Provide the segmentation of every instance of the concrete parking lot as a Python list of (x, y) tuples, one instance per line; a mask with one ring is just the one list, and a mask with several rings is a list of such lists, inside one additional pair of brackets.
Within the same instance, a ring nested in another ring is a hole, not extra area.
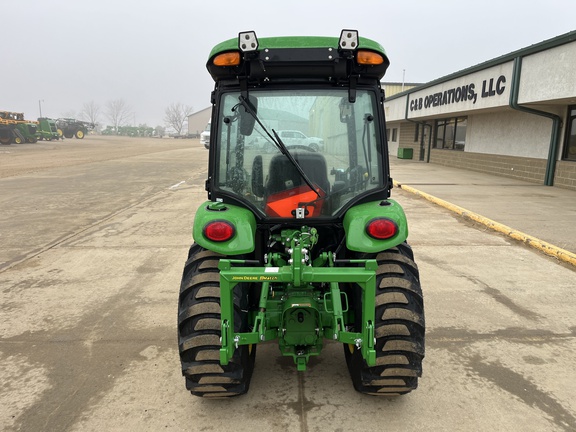
[(404, 206), (410, 225), (410, 240), (419, 266), (426, 304), (427, 342), (423, 376), (416, 391), (401, 398), (385, 399), (363, 396), (353, 390), (340, 344), (330, 342), (305, 373), (298, 373), (291, 359), (282, 357), (273, 342), (259, 346), (251, 389), (246, 396), (224, 401), (198, 399), (186, 392), (180, 370), (176, 335), (177, 297), (183, 264), (190, 244), (195, 209), (206, 197), (207, 151), (195, 140), (109, 138), (90, 136), (83, 140), (0, 146), (0, 431), (251, 431), (255, 430), (296, 431), (439, 431), (576, 431), (576, 320), (575, 270), (512, 240), (454, 216), (448, 211), (402, 190), (393, 189), (394, 198)]

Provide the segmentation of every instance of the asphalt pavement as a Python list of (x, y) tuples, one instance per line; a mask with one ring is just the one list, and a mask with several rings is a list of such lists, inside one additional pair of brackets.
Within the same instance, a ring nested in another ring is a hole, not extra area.
[(485, 225), (554, 257), (576, 266), (576, 191), (499, 176), (412, 160), (401, 159), (391, 156), (390, 160), (392, 177), (396, 188), (400, 188), (420, 196), (446, 208), (466, 218)]
[[(299, 432), (340, 431), (434, 431), (576, 432), (576, 402), (573, 384), (576, 380), (576, 297), (573, 266), (562, 265), (507, 238), (463, 221), (452, 213), (409, 192), (394, 189), (393, 193), (408, 215), (410, 238), (425, 297), (426, 321), (426, 355), (418, 390), (400, 398), (373, 398), (354, 392), (341, 343), (326, 341), (322, 355), (312, 358), (306, 372), (298, 372), (291, 358), (282, 356), (275, 340), (257, 346), (256, 366), (248, 395), (219, 401), (193, 397), (186, 391), (178, 353), (176, 321), (180, 279), (190, 243), (195, 210), (204, 202), (208, 152), (195, 140), (150, 139), (88, 136), (84, 139), (5, 147), (0, 154), (0, 360), (0, 431), (98, 432), (105, 431), (258, 431)], [(465, 183), (444, 167), (393, 160), (393, 175), (405, 185), (432, 192), (463, 206), (473, 207), (442, 192), (441, 188), (470, 188), (487, 183), (486, 178)], [(523, 187), (537, 194), (563, 192), (531, 185)], [(484, 190), (491, 194), (500, 189), (494, 185)]]

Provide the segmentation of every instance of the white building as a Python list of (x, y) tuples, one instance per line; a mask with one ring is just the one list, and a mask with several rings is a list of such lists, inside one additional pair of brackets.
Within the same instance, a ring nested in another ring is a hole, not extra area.
[(188, 116), (188, 136), (195, 136), (199, 137), (201, 132), (205, 130), (206, 126), (209, 121), (211, 117), (212, 108), (211, 106), (196, 112)]
[(390, 153), (409, 158), (411, 149), (414, 158), (423, 161), (491, 173), (576, 190), (576, 30), (466, 69), (389, 97), (385, 103)]

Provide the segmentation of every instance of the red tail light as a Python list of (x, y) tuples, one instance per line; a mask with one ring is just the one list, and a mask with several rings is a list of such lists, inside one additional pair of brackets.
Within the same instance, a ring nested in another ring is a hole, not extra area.
[(221, 242), (229, 240), (235, 235), (235, 230), (234, 226), (230, 223), (226, 221), (221, 221), (216, 220), (208, 223), (204, 228), (203, 233), (205, 237), (209, 240), (217, 242)]
[(367, 234), (371, 237), (377, 239), (382, 240), (390, 238), (394, 236), (398, 232), (398, 228), (395, 222), (389, 219), (383, 218), (379, 218), (371, 220), (367, 225), (366, 230)]

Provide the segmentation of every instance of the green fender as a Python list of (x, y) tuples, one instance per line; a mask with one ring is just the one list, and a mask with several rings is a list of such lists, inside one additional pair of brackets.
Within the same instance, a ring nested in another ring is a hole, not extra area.
[[(406, 240), (408, 236), (408, 226), (405, 214), (401, 206), (395, 200), (389, 199), (388, 200), (371, 202), (358, 205), (351, 208), (347, 211), (344, 217), (344, 228), (346, 235), (346, 245), (349, 250), (368, 253), (376, 253), (396, 246)], [(383, 240), (375, 239), (369, 236), (366, 232), (367, 223), (376, 218), (387, 218), (395, 222), (398, 228), (397, 233), (391, 238)]]
[[(254, 214), (247, 209), (232, 205), (207, 201), (202, 204), (196, 212), (193, 229), (193, 233), (194, 241), (204, 248), (225, 255), (238, 255), (252, 252), (255, 247), (255, 242), (256, 220)], [(205, 226), (210, 222), (215, 220), (226, 221), (230, 223), (234, 226), (235, 230), (234, 236), (228, 241), (218, 242), (212, 241), (206, 238), (203, 233)]]

